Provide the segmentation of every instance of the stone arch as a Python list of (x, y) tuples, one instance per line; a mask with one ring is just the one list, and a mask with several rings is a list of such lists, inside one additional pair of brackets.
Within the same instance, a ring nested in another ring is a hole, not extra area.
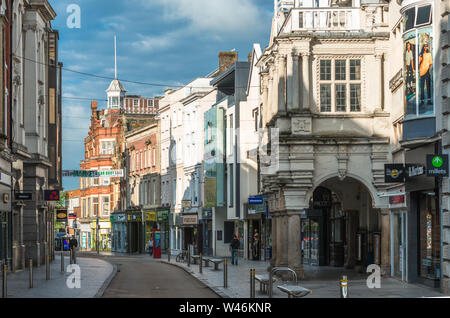
[[(369, 194), (371, 198), (372, 202), (374, 208), (384, 208), (385, 204), (382, 200), (377, 194), (377, 190), (373, 184), (365, 179), (357, 175), (350, 173), (346, 173), (346, 177), (343, 181), (347, 178), (351, 178), (361, 183), (365, 188)], [(325, 182), (330, 179), (335, 178), (339, 178), (340, 177), (338, 172), (334, 172), (320, 177), (317, 181), (313, 182), (313, 185), (308, 191), (305, 198), (305, 202), (309, 202), (311, 199), (315, 190)]]

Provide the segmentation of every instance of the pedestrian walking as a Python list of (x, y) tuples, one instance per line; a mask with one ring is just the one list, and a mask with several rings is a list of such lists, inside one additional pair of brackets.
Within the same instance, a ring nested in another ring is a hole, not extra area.
[(148, 242), (149, 255), (152, 256), (153, 254), (153, 240), (150, 238)]
[(238, 265), (238, 251), (240, 246), (240, 242), (236, 235), (234, 235), (230, 245), (231, 245), (232, 253), (232, 265)]

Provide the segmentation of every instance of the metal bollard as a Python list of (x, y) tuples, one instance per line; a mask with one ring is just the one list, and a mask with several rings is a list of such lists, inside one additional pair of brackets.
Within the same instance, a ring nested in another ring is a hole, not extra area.
[(202, 274), (202, 262), (203, 260), (202, 253), (200, 253), (199, 260), (199, 273)]
[(228, 277), (227, 273), (228, 275), (227, 270), (227, 260), (224, 260), (224, 288), (228, 288)]
[(61, 273), (65, 273), (64, 257), (64, 251), (62, 251), (61, 254)]
[(31, 259), (29, 259), (29, 288), (33, 288), (33, 260)]
[(73, 264), (77, 264), (76, 253), (76, 248), (73, 248)]
[(46, 255), (46, 280), (50, 280), (50, 256), (48, 255)]
[(255, 269), (250, 269), (250, 298), (255, 298)]
[(168, 262), (170, 263), (171, 254), (170, 253), (170, 248), (167, 249), (168, 257)]
[(70, 264), (73, 264), (73, 252), (71, 248), (70, 251)]
[(7, 269), (8, 269), (6, 264), (3, 264), (2, 273), (3, 280), (2, 289), (2, 298), (7, 298)]
[(340, 297), (343, 298), (348, 298), (348, 280), (347, 276), (344, 275), (340, 281)]

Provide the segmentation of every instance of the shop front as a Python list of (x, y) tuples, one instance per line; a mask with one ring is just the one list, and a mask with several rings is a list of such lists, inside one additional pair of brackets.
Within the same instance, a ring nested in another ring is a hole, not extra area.
[(97, 227), (97, 220), (95, 219), (91, 220), (90, 225), (91, 223), (91, 243), (92, 249), (102, 251), (111, 251), (111, 223), (109, 217), (108, 219), (100, 218)]
[(201, 219), (199, 221), (199, 229), (202, 233), (202, 249), (201, 251), (204, 256), (212, 256), (213, 254), (213, 242), (212, 237), (213, 239), (212, 230), (212, 208), (203, 208), (202, 213)]
[(157, 215), (156, 211), (144, 211), (145, 223), (145, 244), (146, 250), (144, 251), (148, 251), (148, 244), (149, 240), (153, 237), (153, 234), (154, 230), (158, 228), (157, 223)]
[(125, 213), (112, 213), (110, 217), (112, 229), (112, 251), (117, 252), (126, 253), (128, 244), (127, 243), (127, 219)]
[[(272, 258), (271, 251), (271, 235), (272, 231), (271, 226), (271, 220), (268, 214), (268, 207), (266, 202), (262, 196), (251, 196), (248, 200), (245, 217), (245, 220), (247, 224), (246, 251), (246, 258), (250, 260), (267, 260)], [(243, 229), (243, 225), (238, 225), (237, 232), (240, 238), (244, 236)], [(241, 247), (243, 251), (245, 242), (241, 240)]]
[(391, 253), (391, 276), (403, 281), (407, 281), (408, 261), (408, 241), (407, 239), (408, 235), (407, 231), (408, 217), (406, 202), (406, 196), (405, 187), (401, 186), (388, 190), (390, 217), (390, 227), (391, 225), (390, 233), (391, 239), (390, 241), (391, 245), (390, 249)]
[(156, 210), (157, 224), (157, 228), (160, 230), (161, 234), (161, 252), (166, 253), (168, 248), (169, 248), (169, 217), (169, 210), (166, 209)]
[(180, 213), (171, 213), (173, 212), (169, 213), (169, 220), (170, 238), (169, 242), (170, 250), (171, 255), (177, 255), (182, 251), (183, 247), (183, 233), (182, 229), (183, 223), (182, 214)]
[(183, 249), (187, 250), (190, 249), (190, 252), (197, 256), (202, 249), (202, 238), (199, 239), (198, 224), (198, 213), (183, 213), (182, 218), (183, 237), (184, 239), (183, 245)]
[(127, 225), (128, 253), (144, 253), (145, 251), (146, 242), (144, 242), (145, 237), (144, 232), (143, 219), (142, 221), (143, 212), (131, 211), (127, 213)]
[[(415, 172), (413, 175), (407, 175), (405, 186), (407, 194), (407, 205), (408, 207), (406, 215), (398, 216), (393, 219), (394, 225), (400, 228), (405, 227), (407, 248), (408, 252), (406, 256), (407, 264), (405, 279), (409, 282), (418, 282), (436, 288), (440, 287), (441, 275), (441, 215), (439, 205), (439, 176), (432, 174), (436, 170), (431, 159), (438, 156), (433, 154), (439, 150), (437, 144), (428, 144), (406, 152), (406, 169), (409, 170), (409, 167), (423, 167), (420, 174)], [(448, 162), (437, 171), (444, 170), (444, 174), (448, 174)]]
[(92, 234), (91, 227), (90, 223), (86, 223), (83, 219), (80, 223), (80, 245), (81, 249), (86, 250), (91, 250), (92, 248), (92, 237), (91, 239)]

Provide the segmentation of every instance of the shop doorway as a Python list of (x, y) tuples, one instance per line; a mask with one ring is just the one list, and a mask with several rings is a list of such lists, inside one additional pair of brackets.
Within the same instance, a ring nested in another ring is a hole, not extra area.
[(249, 220), (248, 238), (247, 243), (248, 241), (248, 259), (251, 260), (261, 260), (261, 220)]
[(303, 263), (308, 265), (319, 266), (319, 224), (318, 220), (316, 220), (309, 218), (311, 219), (306, 219), (302, 220), (301, 224), (301, 228), (302, 256)]
[(395, 277), (403, 281), (407, 281), (407, 231), (407, 214), (408, 213), (404, 212), (391, 213), (391, 276)]

